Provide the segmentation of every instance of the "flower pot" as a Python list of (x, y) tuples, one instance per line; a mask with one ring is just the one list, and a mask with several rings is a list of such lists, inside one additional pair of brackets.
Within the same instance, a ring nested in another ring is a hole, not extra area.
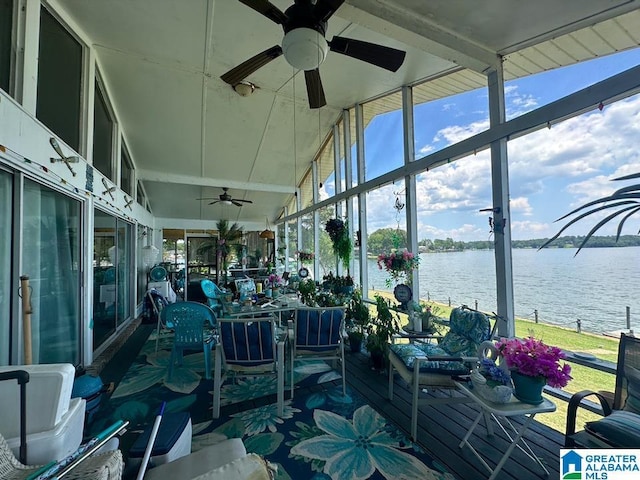
[(358, 353), (361, 351), (362, 345), (362, 341), (363, 339), (362, 334), (351, 332), (350, 331), (348, 335), (349, 339), (350, 349), (352, 353)]
[(374, 350), (370, 352), (370, 355), (374, 369), (377, 370), (382, 370), (384, 366), (384, 352), (381, 350)]
[(525, 403), (536, 405), (543, 402), (542, 392), (544, 387), (546, 384), (546, 379), (541, 376), (536, 376), (536, 377), (523, 375), (514, 370), (511, 373), (512, 380), (514, 385), (514, 396), (519, 400)]

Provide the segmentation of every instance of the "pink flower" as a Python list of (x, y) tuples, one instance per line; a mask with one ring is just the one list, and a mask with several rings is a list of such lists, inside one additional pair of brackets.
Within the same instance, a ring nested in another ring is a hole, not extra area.
[(560, 348), (547, 345), (533, 337), (529, 337), (525, 339), (502, 339), (496, 342), (497, 349), (506, 361), (508, 367), (516, 370), (523, 375), (530, 376), (541, 376), (545, 378), (549, 386), (558, 388), (565, 387), (572, 378), (570, 374), (571, 368), (567, 363), (560, 364), (560, 360), (566, 357)]

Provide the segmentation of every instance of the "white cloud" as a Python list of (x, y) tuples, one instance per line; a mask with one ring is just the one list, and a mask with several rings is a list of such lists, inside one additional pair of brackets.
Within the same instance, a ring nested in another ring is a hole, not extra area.
[(510, 208), (512, 212), (517, 212), (522, 215), (526, 216), (530, 216), (533, 214), (533, 210), (531, 206), (527, 197), (517, 197), (510, 199)]

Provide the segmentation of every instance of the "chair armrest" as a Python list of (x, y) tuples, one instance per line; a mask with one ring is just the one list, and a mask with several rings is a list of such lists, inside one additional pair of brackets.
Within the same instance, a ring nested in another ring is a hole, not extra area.
[(576, 445), (571, 438), (576, 432), (576, 422), (577, 410), (581, 405), (582, 400), (588, 396), (595, 395), (601, 405), (604, 415), (607, 416), (611, 414), (612, 409), (605, 396), (598, 392), (587, 390), (583, 390), (572, 395), (572, 396), (568, 403), (566, 427), (565, 432), (565, 448), (571, 448)]

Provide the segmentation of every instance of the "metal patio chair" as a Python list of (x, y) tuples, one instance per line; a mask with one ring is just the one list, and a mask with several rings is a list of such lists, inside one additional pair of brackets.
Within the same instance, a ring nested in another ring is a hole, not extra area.
[(222, 318), (218, 319), (220, 340), (215, 349), (215, 364), (213, 402), (213, 418), (219, 418), (220, 414), (221, 389), (223, 380), (223, 372), (233, 378), (271, 375), (276, 377), (277, 387), (277, 408), (279, 417), (283, 415), (284, 403), (284, 394), (285, 358), (284, 347), (287, 333), (279, 334), (276, 328), (276, 319), (271, 316), (245, 318)]
[[(572, 448), (579, 446), (594, 448), (636, 448), (640, 443), (640, 338), (622, 333), (619, 344), (616, 374), (615, 392), (609, 392), (585, 390), (573, 394), (568, 405), (565, 438), (565, 448)], [(592, 395), (596, 397), (604, 415), (602, 419), (586, 423), (584, 430), (576, 432), (576, 420), (578, 407), (584, 407), (582, 400)]]

